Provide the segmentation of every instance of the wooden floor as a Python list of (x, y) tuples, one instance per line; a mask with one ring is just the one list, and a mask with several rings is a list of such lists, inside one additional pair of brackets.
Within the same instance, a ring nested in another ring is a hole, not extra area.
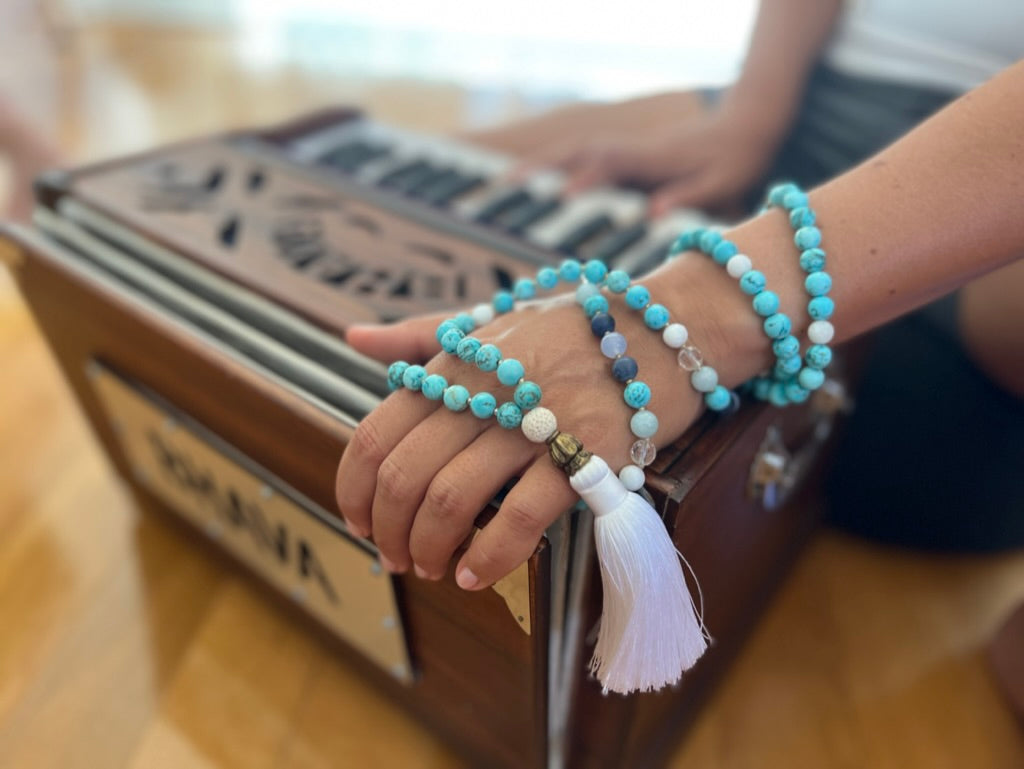
[[(338, 659), (328, 641), (297, 623), (248, 578), (162, 517), (141, 512), (96, 446), (10, 278), (0, 270), (0, 646), (0, 766), (4, 769), (153, 769), (442, 768), (463, 765), (444, 746), (365, 686), (358, 675)], [(807, 551), (724, 685), (670, 765), (676, 769), (871, 767), (875, 769), (1004, 769), (1024, 766), (1024, 731), (1005, 709), (987, 667), (983, 648), (1001, 621), (1024, 596), (1024, 553), (988, 558), (937, 557), (890, 550), (822, 532)], [(244, 122), (275, 111), (304, 108), (328, 86), (303, 91), (245, 81), (216, 57), (196, 56), (205, 77), (240, 88), (215, 114), (190, 112), (186, 73), (171, 66), (182, 50), (164, 39), (147, 48), (146, 61), (119, 52), (116, 33), (102, 40), (106, 56), (94, 66), (120, 67), (122, 80), (133, 79), (134, 98), (161, 118), (158, 138), (210, 128), (206, 122)], [(74, 151), (93, 153), (102, 150), (95, 116), (62, 128)], [(449, 90), (405, 85), (372, 91), (371, 101), (391, 92), (393, 114), (410, 108), (409, 88), (423, 99)], [(455, 97), (448, 112), (430, 111), (436, 128), (455, 121)], [(110, 140), (113, 151), (132, 141), (123, 131)], [(99, 76), (86, 56), (82, 81)], [(276, 93), (273, 105), (243, 105)], [(89, 103), (87, 87), (68, 100)]]

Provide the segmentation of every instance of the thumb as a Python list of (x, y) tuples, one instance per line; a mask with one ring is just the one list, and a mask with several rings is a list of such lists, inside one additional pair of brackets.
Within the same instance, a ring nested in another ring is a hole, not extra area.
[(345, 341), (359, 352), (386, 363), (397, 360), (403, 360), (413, 363), (421, 363), (435, 356), (441, 350), (436, 338), (436, 331), (440, 322), (454, 313), (415, 317), (393, 324), (357, 324), (349, 326), (345, 334)]

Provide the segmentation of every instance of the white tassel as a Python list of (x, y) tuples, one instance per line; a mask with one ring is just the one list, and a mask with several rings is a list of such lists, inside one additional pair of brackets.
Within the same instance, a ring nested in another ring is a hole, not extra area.
[(611, 691), (624, 694), (656, 690), (677, 682), (683, 673), (694, 665), (706, 649), (708, 638), (696, 615), (678, 554), (661, 519), (643, 497), (627, 490), (602, 459), (593, 455), (570, 479), (570, 484), (594, 513), (596, 547), (601, 568), (603, 589), (603, 611), (598, 640), (590, 666), (606, 692)]

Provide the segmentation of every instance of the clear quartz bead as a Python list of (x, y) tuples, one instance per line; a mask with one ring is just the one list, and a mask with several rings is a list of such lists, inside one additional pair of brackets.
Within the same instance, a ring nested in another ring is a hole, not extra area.
[(690, 345), (684, 345), (680, 350), (678, 354), (678, 363), (685, 371), (695, 371), (703, 365), (703, 356), (699, 349)]
[(645, 438), (636, 441), (632, 446), (630, 452), (631, 459), (633, 463), (641, 467), (645, 467), (653, 463), (657, 455), (657, 451), (654, 443), (649, 439)]

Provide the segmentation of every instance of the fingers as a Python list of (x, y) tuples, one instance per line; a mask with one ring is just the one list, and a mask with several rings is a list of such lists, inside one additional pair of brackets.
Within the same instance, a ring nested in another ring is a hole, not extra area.
[(675, 208), (701, 208), (716, 201), (719, 191), (713, 178), (709, 174), (698, 172), (661, 186), (650, 197), (648, 209), (651, 218), (656, 218)]
[(469, 590), (485, 588), (512, 571), (531, 556), (547, 527), (574, 504), (576, 498), (563, 473), (544, 457), (538, 457), (507, 495), (494, 519), (480, 532), (456, 568), (456, 580), (460, 587)]
[(352, 325), (346, 330), (345, 341), (359, 352), (379, 360), (390, 363), (395, 360), (404, 360), (411, 363), (421, 363), (436, 355), (439, 347), (435, 334), (439, 323), (455, 313), (448, 313), (413, 318), (390, 325), (360, 324)]

